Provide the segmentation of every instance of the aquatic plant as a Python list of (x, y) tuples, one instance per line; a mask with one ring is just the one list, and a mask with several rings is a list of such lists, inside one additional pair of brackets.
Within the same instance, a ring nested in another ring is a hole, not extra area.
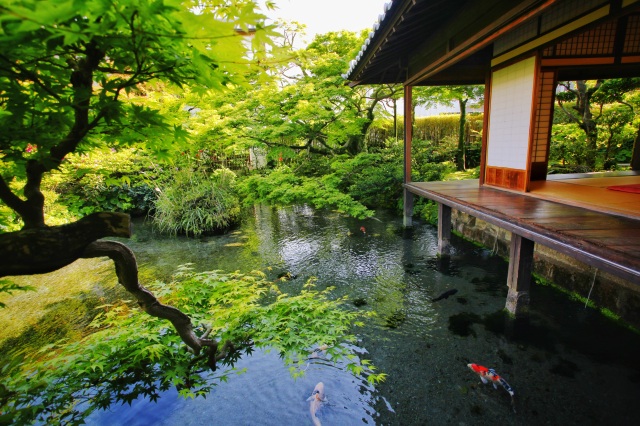
[(578, 301), (580, 304), (584, 304), (586, 310), (587, 307), (598, 311), (605, 317), (622, 327), (636, 334), (640, 334), (640, 329), (637, 328), (627, 323), (618, 315), (609, 309), (598, 305), (595, 301), (591, 300), (576, 292), (567, 289), (542, 276), (537, 273), (532, 274), (535, 284), (549, 287), (563, 294), (572, 300)]
[(2, 369), (3, 383), (0, 387), (0, 411), (3, 421), (13, 424), (29, 424), (35, 421), (48, 424), (79, 424), (94, 410), (107, 408), (116, 403), (128, 403), (140, 397), (156, 401), (163, 392), (174, 386), (182, 397), (206, 396), (211, 389), (231, 375), (241, 373), (233, 368), (239, 358), (259, 348), (277, 352), (295, 377), (304, 375), (304, 363), (313, 347), (326, 346), (326, 359), (348, 363), (345, 368), (375, 384), (385, 378), (384, 373), (374, 373), (375, 368), (366, 360), (358, 359), (345, 344), (355, 340), (352, 330), (360, 314), (343, 308), (344, 299), (331, 300), (329, 290), (315, 291), (313, 279), (308, 281), (300, 292), (294, 295), (284, 294), (259, 271), (245, 274), (216, 271), (195, 272), (186, 264), (177, 270), (173, 281), (168, 283), (157, 282), (149, 287), (163, 300), (188, 314), (206, 337), (221, 342), (215, 349), (216, 363), (212, 371), (207, 354), (196, 355), (186, 348), (177, 332), (164, 320), (147, 315), (133, 304), (122, 302), (100, 306), (99, 311), (89, 326), (90, 333), (82, 339), (71, 341), (63, 340), (44, 346), (34, 353), (18, 353)]
[(406, 285), (402, 280), (400, 271), (381, 268), (381, 270), (376, 276), (371, 289), (372, 305), (382, 325), (391, 328), (396, 328), (402, 324), (406, 319), (405, 296)]

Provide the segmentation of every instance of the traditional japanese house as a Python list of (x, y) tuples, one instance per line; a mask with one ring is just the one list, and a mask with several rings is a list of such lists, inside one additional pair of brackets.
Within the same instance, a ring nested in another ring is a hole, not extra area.
[[(553, 178), (547, 174), (554, 105), (558, 81), (640, 77), (640, 0), (395, 0), (388, 3), (345, 76), (352, 85), (402, 83), (405, 89), (405, 223), (411, 226), (411, 213), (414, 196), (426, 197), (439, 203), (439, 236), (441, 253), (446, 254), (450, 237), (452, 208), (511, 232), (507, 308), (517, 316), (527, 312), (533, 257), (536, 243), (571, 257), (596, 270), (623, 279), (618, 299), (609, 301), (611, 305), (627, 304), (627, 319), (640, 324), (640, 208), (640, 194), (630, 192), (640, 187), (640, 175), (636, 172), (601, 175), (572, 175)], [(412, 182), (411, 175), (412, 112), (411, 107), (412, 87), (423, 85), (466, 85), (482, 83), (485, 87), (484, 117), (480, 179), (451, 182)], [(640, 149), (636, 147), (634, 161), (637, 166)]]

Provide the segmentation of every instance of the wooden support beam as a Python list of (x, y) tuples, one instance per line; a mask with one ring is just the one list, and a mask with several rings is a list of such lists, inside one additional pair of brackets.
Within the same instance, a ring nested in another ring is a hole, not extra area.
[(528, 316), (530, 297), (529, 295), (533, 262), (534, 242), (517, 234), (512, 233), (511, 237), (510, 254), (507, 283), (508, 285), (508, 292), (506, 304), (506, 309), (517, 318), (522, 318)]
[(412, 148), (412, 138), (413, 134), (412, 130), (413, 122), (412, 97), (412, 86), (405, 86), (404, 89), (404, 184), (412, 182), (411, 173), (411, 162), (412, 158), (411, 154)]
[[(412, 139), (412, 124), (413, 120), (412, 115), (412, 86), (405, 86), (404, 89), (404, 172), (403, 182), (406, 184), (411, 182), (411, 161)], [(412, 217), (413, 211), (414, 195), (405, 189), (403, 198), (404, 206), (404, 227), (412, 227)]]
[(450, 252), (451, 224), (451, 207), (441, 203), (438, 203), (438, 253), (442, 256), (448, 256)]
[(403, 197), (404, 205), (404, 213), (403, 224), (406, 229), (412, 227), (412, 220), (414, 201), (414, 194), (410, 192), (406, 189), (404, 189), (404, 199)]

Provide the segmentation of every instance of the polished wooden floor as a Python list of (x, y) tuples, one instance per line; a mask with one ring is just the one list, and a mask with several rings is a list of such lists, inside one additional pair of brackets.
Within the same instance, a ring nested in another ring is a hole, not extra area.
[(547, 181), (531, 182), (530, 195), (536, 197), (594, 210), (609, 214), (614, 214), (636, 218), (640, 218), (640, 194), (615, 191), (606, 188), (610, 186), (640, 184), (640, 174), (615, 174), (611, 176), (605, 173), (592, 174), (566, 175), (549, 176)]
[[(575, 258), (597, 268), (605, 270), (640, 285), (640, 195), (607, 190), (605, 186), (617, 185), (622, 183), (597, 182), (598, 177), (591, 176), (583, 179), (566, 177), (547, 181), (542, 185), (538, 185), (530, 193), (517, 193), (479, 185), (478, 180), (435, 182), (416, 182), (404, 185), (413, 194), (431, 199), (467, 213)], [(633, 177), (624, 181), (631, 181), (640, 183), (640, 176)]]

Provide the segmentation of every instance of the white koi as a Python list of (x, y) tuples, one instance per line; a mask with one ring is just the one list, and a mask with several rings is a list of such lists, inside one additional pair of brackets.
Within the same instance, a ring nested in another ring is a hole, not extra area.
[(327, 401), (325, 395), (324, 386), (323, 382), (319, 382), (315, 387), (310, 397), (306, 400), (310, 402), (310, 412), (312, 420), (315, 426), (321, 426), (320, 420), (316, 414), (320, 408), (322, 404)]

